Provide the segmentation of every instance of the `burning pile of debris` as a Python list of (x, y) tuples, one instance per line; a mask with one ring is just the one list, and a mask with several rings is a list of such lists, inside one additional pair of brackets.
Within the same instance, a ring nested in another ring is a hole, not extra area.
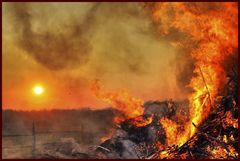
[(106, 158), (133, 159), (144, 158), (149, 155), (152, 154), (158, 150), (156, 142), (166, 146), (166, 136), (164, 128), (160, 123), (159, 125), (159, 119), (165, 116), (169, 118), (175, 116), (176, 108), (172, 105), (174, 105), (172, 101), (166, 101), (162, 102), (156, 101), (149, 101), (144, 104), (144, 114), (140, 116), (122, 121), (120, 124), (116, 125), (116, 128), (111, 137), (104, 141), (96, 150), (96, 158)]
[(148, 102), (144, 104), (143, 100), (133, 97), (125, 90), (114, 92), (104, 90), (99, 80), (94, 81), (91, 88), (96, 97), (121, 112), (121, 115), (117, 115), (114, 119), (117, 128), (111, 130), (110, 134), (103, 138), (103, 143), (95, 148), (91, 154), (93, 158), (112, 158), (131, 159), (135, 158), (148, 159), (154, 158), (167, 159), (173, 158), (192, 159), (217, 158), (229, 158), (236, 159), (238, 156), (238, 149), (237, 145), (238, 141), (238, 129), (237, 108), (238, 110), (237, 93), (238, 86), (237, 72), (233, 72), (228, 83), (226, 81), (231, 68), (237, 59), (238, 43), (238, 25), (237, 21), (238, 3), (205, 4), (199, 3), (191, 4), (183, 2), (179, 3), (162, 3), (160, 2), (147, 5), (151, 12), (153, 21), (157, 28), (159, 35), (165, 38), (172, 37), (173, 30), (180, 38), (179, 34), (186, 35), (179, 39), (170, 41), (173, 45), (180, 49), (187, 48), (187, 55), (193, 59), (194, 63), (193, 75), (188, 85), (193, 91), (188, 97), (188, 101), (187, 105), (176, 103), (171, 100), (162, 102)]
[[(174, 158), (189, 159), (207, 159), (205, 158), (218, 159), (222, 158), (229, 159), (238, 159), (238, 119), (237, 84), (237, 78), (235, 75), (227, 85), (226, 89), (225, 96), (219, 96), (214, 99), (214, 107), (209, 114), (200, 124), (196, 125), (191, 118), (191, 112), (189, 109), (189, 101), (179, 102), (174, 102), (171, 100), (161, 102), (159, 101), (149, 101), (140, 106), (139, 111), (128, 111), (127, 106), (130, 105), (131, 107), (138, 106), (140, 101), (137, 99), (133, 99), (127, 94), (122, 95), (122, 93), (97, 93), (102, 97), (111, 103), (116, 104), (122, 108), (122, 113), (117, 115), (113, 120), (116, 126), (114, 129), (111, 129), (109, 135), (102, 138), (102, 144), (82, 149), (75, 140), (69, 139), (65, 139), (58, 143), (45, 146), (41, 151), (40, 158), (78, 158), (119, 159), (170, 159)], [(194, 134), (185, 136), (184, 134), (194, 127)], [(133, 113), (127, 113), (130, 115), (125, 115), (124, 112), (135, 112)], [(205, 102), (203, 100), (203, 108)], [(135, 116), (136, 117), (129, 117), (127, 116)], [(125, 98), (122, 100), (119, 98)]]
[(195, 134), (183, 145), (181, 147), (173, 146), (167, 148), (167, 150), (157, 152), (150, 158), (164, 158), (169, 159), (173, 158), (194, 159), (204, 159), (208, 158), (213, 159), (238, 159), (238, 111), (237, 92), (235, 91), (237, 88), (237, 79), (230, 84), (234, 84), (235, 87), (233, 91), (230, 89), (227, 96), (219, 96), (216, 100), (216, 106), (215, 110), (213, 110), (205, 121), (197, 127), (193, 122), (192, 124), (197, 130)]
[[(238, 110), (236, 102), (233, 98), (225, 97), (221, 97), (219, 102), (215, 111), (213, 111), (205, 121), (198, 128), (193, 122), (192, 125), (198, 130), (186, 143), (181, 146), (178, 146), (173, 143), (169, 144), (167, 141), (165, 129), (163, 125), (159, 124), (159, 119), (166, 117), (166, 115), (158, 116), (160, 115), (154, 115), (152, 121), (148, 124), (143, 126), (135, 124), (135, 121), (140, 120), (139, 117), (122, 122), (111, 138), (103, 142), (96, 150), (96, 158), (109, 158), (132, 159), (164, 159), (178, 158), (187, 159), (201, 159), (210, 158), (214, 159), (227, 158), (237, 159), (238, 155), (237, 149), (238, 137)], [(173, 120), (175, 115), (167, 112), (168, 118)], [(150, 117), (146, 114), (140, 117), (146, 120)], [(157, 104), (162, 105), (158, 102), (152, 102), (153, 108)]]
[[(232, 102), (227, 108), (231, 108), (230, 110), (226, 110), (224, 105), (220, 103), (216, 111), (213, 111), (208, 118), (198, 128), (193, 122), (193, 124), (197, 129), (197, 131), (193, 137), (183, 145), (180, 147), (173, 145), (167, 148), (167, 150), (157, 152), (149, 158), (164, 158), (169, 159), (173, 158), (192, 159), (204, 159), (208, 158), (213, 159), (237, 159), (238, 157), (238, 150), (237, 152), (238, 146), (238, 109), (235, 100), (227, 100)], [(222, 100), (226, 101), (227, 98), (222, 98)]]
[(175, 103), (173, 101), (157, 102), (159, 101), (151, 102), (144, 103), (144, 111), (143, 115), (133, 118), (127, 119), (119, 123), (115, 131), (111, 133), (111, 136), (98, 147), (95, 152), (96, 158), (108, 158), (131, 159), (170, 159), (174, 158), (189, 159), (204, 159), (208, 158), (215, 159), (219, 159), (223, 158), (228, 159), (238, 159), (238, 117), (237, 86), (237, 78), (235, 75), (226, 86), (227, 92), (225, 96), (218, 96), (214, 101), (214, 108), (205, 120), (197, 126), (194, 122), (191, 122), (191, 126), (195, 128), (195, 133), (185, 143), (177, 140), (182, 137), (178, 137), (179, 132), (186, 130), (184, 124), (189, 121), (189, 112), (187, 107), (187, 103), (183, 104)]

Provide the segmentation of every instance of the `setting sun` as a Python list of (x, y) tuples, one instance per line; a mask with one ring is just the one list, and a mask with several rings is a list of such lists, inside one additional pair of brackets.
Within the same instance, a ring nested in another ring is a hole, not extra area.
[(34, 93), (37, 95), (41, 95), (42, 94), (44, 90), (43, 91), (43, 87), (39, 86), (35, 86), (34, 89)]

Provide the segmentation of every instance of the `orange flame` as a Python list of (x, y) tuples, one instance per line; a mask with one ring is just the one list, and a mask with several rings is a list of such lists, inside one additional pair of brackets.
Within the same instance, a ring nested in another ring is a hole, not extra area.
[(101, 142), (103, 142), (111, 138), (113, 135), (115, 131), (113, 130), (111, 130), (109, 134), (108, 132), (108, 135), (104, 136), (105, 137), (100, 138)]
[(224, 126), (232, 126), (237, 129), (238, 127), (238, 119), (235, 119), (233, 118), (231, 113), (229, 112), (226, 113), (226, 118), (224, 120)]
[(211, 155), (210, 154), (210, 159), (228, 158), (228, 156), (231, 156), (237, 158), (238, 156), (238, 152), (230, 145), (227, 146), (227, 148), (223, 148), (223, 147), (219, 145), (220, 146), (209, 147), (208, 145), (207, 150)]
[(146, 118), (142, 117), (144, 116), (140, 116), (135, 118), (131, 121), (130, 122), (130, 123), (138, 127), (140, 127), (148, 125), (152, 122), (153, 118), (153, 116), (150, 116)]
[(175, 140), (176, 141), (177, 140), (178, 126), (175, 122), (171, 120), (166, 118), (163, 118), (158, 122), (161, 123), (164, 128), (166, 133), (167, 141), (168, 145), (176, 144)]
[(115, 116), (113, 119), (113, 122), (117, 124), (119, 124), (125, 120), (123, 117), (119, 116)]
[[(185, 130), (183, 135), (180, 135), (187, 141), (184, 137), (191, 137), (195, 133), (196, 129), (192, 124), (193, 123), (197, 126), (207, 117), (214, 106), (213, 98), (216, 97), (226, 77), (222, 64), (228, 56), (234, 53), (234, 51), (238, 46), (238, 14), (237, 3), (228, 2), (224, 3), (218, 3), (217, 9), (211, 9), (213, 10), (206, 9), (206, 5), (210, 5), (212, 4), (190, 3), (183, 2), (169, 3), (165, 2), (163, 3), (155, 3), (151, 6), (154, 23), (158, 25), (160, 34), (165, 35), (169, 34), (173, 28), (190, 36), (188, 39), (185, 39), (181, 42), (171, 42), (177, 46), (184, 46), (192, 49), (191, 54), (192, 58), (195, 60), (195, 67), (194, 71), (195, 75), (191, 80), (189, 85), (194, 91), (189, 98), (190, 106), (190, 121), (185, 126)], [(166, 128), (167, 133), (172, 134), (172, 138), (177, 136), (172, 133), (177, 132), (177, 125), (170, 121), (163, 118), (162, 122)], [(197, 44), (197, 47), (192, 45), (190, 44)], [(177, 142), (181, 145), (183, 142)], [(171, 127), (167, 127), (167, 125), (171, 125)], [(170, 138), (170, 144), (172, 141)]]
[(144, 111), (143, 104), (144, 103), (143, 100), (132, 97), (126, 90), (122, 90), (118, 92), (107, 92), (102, 90), (102, 87), (99, 80), (95, 80), (92, 84), (92, 88), (91, 88), (96, 96), (96, 97), (109, 104), (114, 108), (115, 108), (122, 112), (128, 118), (133, 118), (142, 115)]
[(158, 140), (155, 144), (155, 145), (159, 151), (163, 151), (165, 148), (165, 146), (160, 142)]
[(173, 121), (165, 117), (161, 119), (160, 119), (159, 123), (162, 125), (165, 130), (167, 140), (167, 144), (170, 145), (176, 144), (177, 145), (181, 145), (185, 143), (188, 139), (188, 136), (185, 135), (184, 130), (182, 125), (180, 125)]
[(159, 155), (160, 158), (165, 158), (169, 156), (169, 155), (168, 151), (161, 151)]
[[(174, 3), (162, 2), (151, 4), (152, 14), (154, 23), (158, 25), (160, 34), (165, 35), (169, 34), (174, 28), (180, 32), (188, 35), (188, 39), (184, 39), (180, 42), (169, 42), (176, 47), (185, 47), (191, 49), (190, 54), (195, 63), (194, 74), (189, 85), (194, 91), (189, 97), (190, 107), (190, 119), (185, 124), (180, 126), (175, 122), (166, 118), (161, 119), (160, 122), (163, 126), (166, 132), (168, 145), (175, 144), (179, 146), (183, 145), (187, 140), (195, 134), (197, 128), (192, 125), (193, 122), (198, 127), (204, 119), (208, 116), (211, 110), (215, 107), (214, 100), (222, 87), (223, 81), (226, 80), (226, 74), (222, 65), (228, 56), (232, 55), (238, 47), (238, 12), (237, 3), (230, 2), (222, 3), (218, 3), (218, 6), (213, 9), (206, 8), (206, 5), (211, 4), (178, 2)], [(108, 92), (102, 91), (99, 81), (95, 81), (93, 84), (92, 89), (97, 97), (123, 112), (127, 118), (133, 118), (143, 114), (143, 101), (132, 97), (128, 92), (124, 90), (117, 92)], [(161, 154), (165, 156), (167, 152), (163, 151)], [(230, 122), (235, 126), (234, 122)]]

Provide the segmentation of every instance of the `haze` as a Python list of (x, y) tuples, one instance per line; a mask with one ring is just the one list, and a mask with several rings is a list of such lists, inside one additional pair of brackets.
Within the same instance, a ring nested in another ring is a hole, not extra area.
[[(104, 85), (106, 89), (113, 90), (126, 89), (135, 97), (145, 100), (182, 99), (186, 97), (183, 90), (186, 84), (178, 82), (178, 73), (186, 69), (179, 65), (186, 63), (186, 60), (179, 61), (179, 51), (174, 48), (168, 40), (158, 37), (150, 16), (140, 3), (30, 3), (26, 4), (8, 3), (3, 3), (3, 69), (2, 87), (3, 109), (30, 110), (50, 109), (55, 108), (69, 109), (82, 107), (101, 108), (109, 106), (98, 100), (90, 90), (90, 84), (92, 80), (99, 79)], [(32, 94), (32, 89), (36, 83), (41, 83), (45, 90), (41, 98), (37, 97)]]

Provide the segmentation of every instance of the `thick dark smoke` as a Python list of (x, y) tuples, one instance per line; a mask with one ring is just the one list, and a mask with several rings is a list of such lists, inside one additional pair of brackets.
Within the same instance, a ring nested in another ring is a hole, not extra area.
[[(81, 22), (76, 21), (68, 23), (65, 27), (68, 28), (68, 31), (54, 31), (55, 29), (51, 28), (45, 31), (40, 33), (33, 30), (33, 23), (32, 18), (33, 14), (28, 4), (22, 4), (20, 5), (16, 4), (12, 6), (12, 10), (14, 14), (15, 20), (15, 25), (19, 31), (17, 40), (20, 46), (30, 55), (36, 60), (43, 65), (48, 68), (52, 70), (57, 70), (69, 67), (73, 67), (82, 64), (87, 63), (91, 49), (91, 46), (85, 34), (84, 33), (89, 31), (93, 20), (94, 22), (93, 13), (97, 8), (97, 5), (93, 6), (93, 8), (87, 14), (86, 18)], [(44, 24), (41, 24), (40, 28), (44, 28)]]

